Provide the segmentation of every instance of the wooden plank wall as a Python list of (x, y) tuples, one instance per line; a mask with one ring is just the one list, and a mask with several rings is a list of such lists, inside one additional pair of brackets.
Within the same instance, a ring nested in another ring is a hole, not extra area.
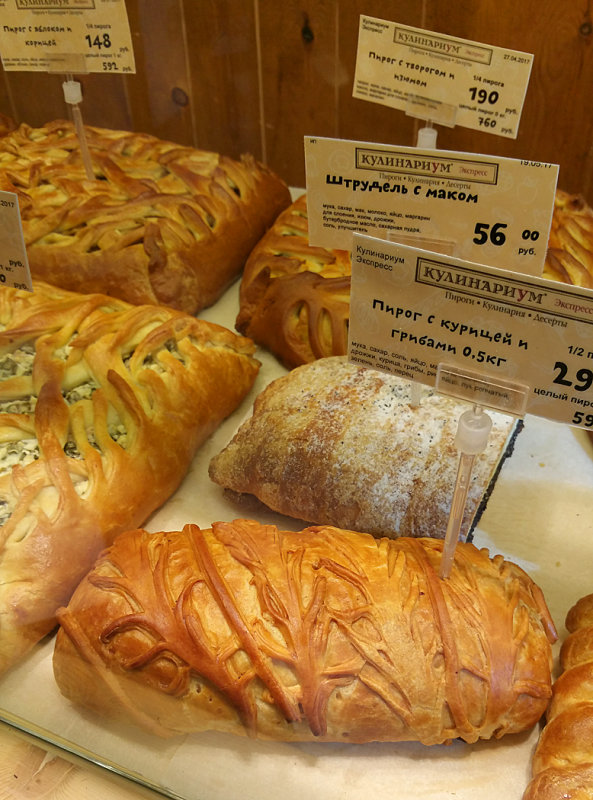
[[(460, 128), (439, 128), (438, 147), (560, 163), (559, 185), (568, 191), (582, 193), (593, 205), (593, 21), (588, 0), (369, 0), (127, 0), (137, 68), (136, 75), (82, 75), (84, 120), (91, 124), (149, 132), (161, 137), (234, 156), (250, 151), (295, 186), (304, 186), (303, 136), (307, 134), (413, 145), (418, 122), (398, 110), (351, 98), (360, 13), (477, 41), (534, 53), (535, 59), (518, 137), (514, 140)], [(37, 73), (3, 72), (0, 84), (0, 112), (33, 125), (67, 115), (59, 76)]]

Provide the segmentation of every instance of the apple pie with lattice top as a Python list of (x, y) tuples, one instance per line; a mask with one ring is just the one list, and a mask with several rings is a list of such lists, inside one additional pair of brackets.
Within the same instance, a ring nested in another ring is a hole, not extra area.
[(240, 273), (252, 248), (290, 201), (289, 189), (280, 178), (249, 155), (236, 160), (215, 153), (197, 150), (143, 134), (87, 126), (85, 130), (94, 176), (91, 181), (87, 178), (75, 129), (71, 122), (57, 120), (37, 129), (23, 124), (0, 140), (0, 189), (17, 193), (30, 268), (34, 277), (73, 291), (106, 293), (133, 303), (167, 304), (193, 314), (214, 302)]

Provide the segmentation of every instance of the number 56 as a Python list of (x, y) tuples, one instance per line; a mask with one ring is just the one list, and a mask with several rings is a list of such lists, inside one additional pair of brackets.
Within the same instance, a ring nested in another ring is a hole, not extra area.
[(489, 240), (494, 246), (501, 246), (505, 243), (506, 239), (503, 229), (507, 227), (507, 224), (499, 222), (491, 226), (487, 223), (478, 222), (475, 226), (473, 242), (478, 245), (483, 245)]

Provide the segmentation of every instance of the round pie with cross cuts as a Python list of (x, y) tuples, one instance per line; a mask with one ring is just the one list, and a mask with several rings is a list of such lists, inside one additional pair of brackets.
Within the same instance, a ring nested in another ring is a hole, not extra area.
[(225, 328), (163, 306), (134, 306), (100, 294), (80, 295), (37, 282), (33, 293), (7, 288), (0, 289), (0, 673), (18, 660), (55, 626), (55, 610), (66, 601), (99, 552), (124, 530), (137, 527), (173, 494), (184, 477), (198, 447), (241, 402), (252, 386), (261, 364), (253, 358), (254, 343)]

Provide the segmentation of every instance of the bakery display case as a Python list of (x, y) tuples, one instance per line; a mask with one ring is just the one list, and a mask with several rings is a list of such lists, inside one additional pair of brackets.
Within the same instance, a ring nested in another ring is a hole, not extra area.
[[(588, 665), (588, 644), (563, 646), (579, 630), (593, 627), (582, 599), (593, 593), (593, 444), (585, 400), (578, 407), (580, 427), (533, 415), (496, 414), (490, 451), (480, 464), (452, 578), (436, 576), (458, 461), (452, 426), (465, 403), (442, 403), (389, 388), (375, 400), (378, 381), (364, 395), (359, 367), (347, 366), (351, 254), (308, 242), (304, 137), (315, 136), (414, 146), (423, 119), (351, 96), (360, 14), (535, 55), (517, 137), (454, 126), (438, 128), (441, 149), (560, 165), (544, 278), (585, 293), (592, 287), (593, 217), (589, 90), (593, 76), (589, 14), (576, 4), (479, 2), (473, 4), (360, 2), (152, 3), (125, 0), (136, 70), (125, 74), (80, 73), (82, 112), (94, 175), (86, 175), (60, 73), (3, 69), (0, 90), (0, 191), (18, 193), (35, 290), (31, 312), (26, 292), (0, 288), (0, 346), (11, 365), (2, 377), (3, 399), (34, 398), (31, 408), (4, 407), (3, 442), (38, 441), (6, 466), (0, 489), (7, 511), (0, 537), (0, 638), (31, 614), (21, 574), (8, 569), (28, 548), (36, 554), (26, 584), (50, 578), (50, 555), (61, 563), (44, 626), (27, 625), (26, 647), (0, 646), (0, 716), (1, 730), (38, 745), (133, 794), (197, 800), (220, 800), (237, 795), (256, 800), (273, 791), (295, 800), (307, 792), (334, 800), (394, 793), (401, 797), (522, 798), (545, 745), (555, 766), (574, 757), (574, 733), (593, 723), (575, 718), (569, 733), (553, 733), (559, 699), (545, 722), (554, 680), (575, 665), (568, 649)], [(52, 521), (59, 506), (73, 538), (93, 482), (105, 479), (92, 525), (100, 527), (103, 543), (73, 547), (64, 535), (54, 557)], [(378, 509), (397, 520), (371, 532), (396, 542), (363, 545), (386, 563), (353, 554)], [(148, 539), (132, 535), (127, 567), (117, 549), (89, 573), (102, 550), (142, 526)], [(168, 601), (150, 616), (140, 588)], [(370, 576), (383, 571), (399, 585), (379, 591)], [(199, 567), (181, 587), (186, 549)], [(176, 608), (175, 634), (163, 634), (169, 603)], [(172, 537), (190, 523), (213, 535), (187, 529), (180, 551)], [(125, 487), (138, 480), (133, 509), (126, 509)], [(369, 452), (374, 435), (373, 471), (355, 462)], [(586, 760), (578, 779), (589, 792), (593, 783)], [(586, 677), (577, 702), (593, 703)], [(396, 719), (384, 736), (372, 719)], [(393, 651), (380, 638), (397, 625)], [(382, 424), (386, 413), (398, 415), (399, 430)], [(399, 550), (394, 527), (412, 538)], [(136, 676), (130, 685), (118, 672), (122, 664)], [(95, 624), (101, 647), (86, 645)], [(187, 656), (184, 637), (203, 648)], [(586, 396), (590, 369), (578, 374)], [(133, 609), (122, 623), (120, 601)], [(63, 566), (83, 557), (78, 572)], [(386, 594), (384, 611), (373, 592)], [(587, 339), (571, 344), (590, 352)], [(35, 797), (33, 776), (25, 790)]]
[[(538, 726), (528, 732), (468, 745), (459, 740), (449, 745), (425, 746), (414, 742), (362, 744), (264, 742), (229, 733), (203, 732), (162, 739), (133, 726), (112, 722), (70, 704), (59, 692), (52, 673), (53, 636), (35, 649), (28, 659), (1, 678), (2, 721), (71, 757), (85, 759), (173, 798), (225, 798), (238, 791), (253, 799), (262, 797), (262, 787), (278, 786), (287, 797), (296, 798), (304, 791), (322, 792), (329, 797), (357, 797), (364, 786), (386, 794), (397, 783), (409, 788), (409, 798), (421, 791), (428, 797), (439, 797), (444, 787), (460, 796), (489, 798), (504, 791), (506, 796), (520, 798), (528, 782), (531, 756), (539, 735)], [(530, 416), (516, 441), (514, 453), (504, 464), (472, 541), (521, 566), (541, 586), (561, 640), (565, 638), (564, 617), (575, 600), (589, 593), (592, 557), (590, 502), (593, 479), (593, 448), (586, 432)], [(225, 446), (249, 412), (252, 400), (263, 386), (286, 372), (270, 354), (259, 353), (263, 366), (251, 394), (237, 412), (227, 419), (196, 455), (188, 475), (174, 497), (151, 517), (146, 527), (150, 531), (179, 530), (190, 520), (208, 528), (214, 520), (229, 520), (246, 515), (226, 499), (221, 488), (205, 480), (211, 458)], [(231, 318), (237, 311), (237, 295), (232, 289), (213, 310), (202, 312), (207, 319)], [(259, 510), (258, 520), (291, 530), (302, 530), (306, 522)]]

